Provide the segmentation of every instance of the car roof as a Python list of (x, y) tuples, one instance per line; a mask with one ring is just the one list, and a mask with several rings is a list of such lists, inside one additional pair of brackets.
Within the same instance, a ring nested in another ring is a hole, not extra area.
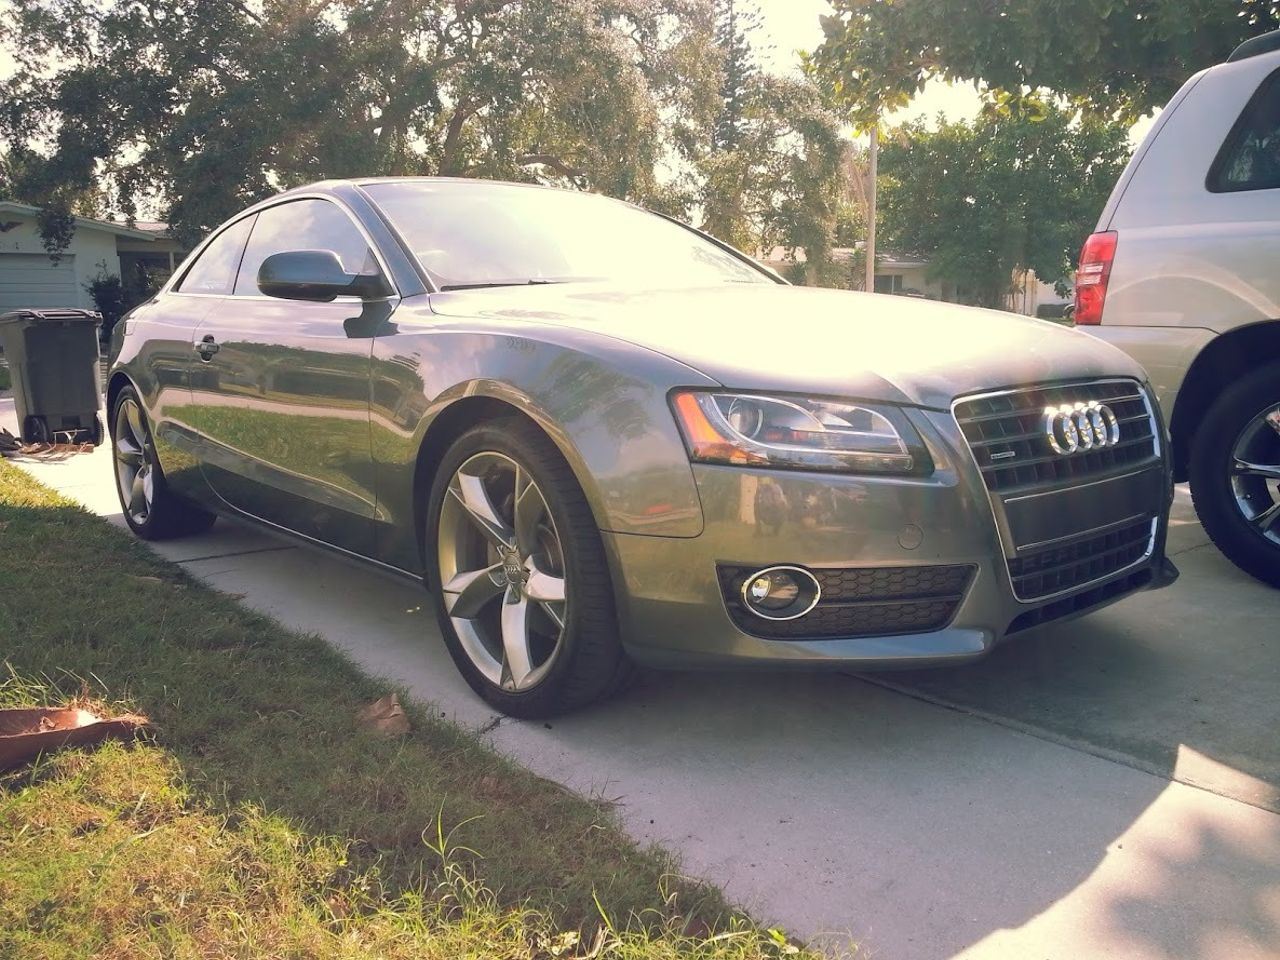
[(341, 179), (330, 179), (294, 187), (276, 194), (275, 198), (302, 193), (333, 193), (346, 186), (361, 187), (386, 183), (433, 183), (466, 185), (474, 187), (502, 186), (579, 193), (584, 191), (536, 183), (469, 177), (407, 176), (396, 176), (375, 176)]
[(1280, 30), (1276, 30), (1250, 38), (1239, 45), (1225, 61), (1231, 63), (1268, 53), (1280, 50)]

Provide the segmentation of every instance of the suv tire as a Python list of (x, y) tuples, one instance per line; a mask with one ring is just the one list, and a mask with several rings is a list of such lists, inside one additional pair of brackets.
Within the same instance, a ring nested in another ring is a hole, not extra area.
[(1269, 525), (1270, 537), (1246, 515), (1246, 506), (1255, 519), (1268, 509), (1268, 496), (1273, 504), (1280, 504), (1275, 481), (1250, 476), (1244, 484), (1234, 466), (1242, 446), (1251, 435), (1266, 450), (1263, 457), (1249, 457), (1250, 461), (1280, 466), (1280, 429), (1272, 424), (1276, 436), (1256, 432), (1259, 418), (1280, 409), (1280, 364), (1272, 364), (1256, 370), (1235, 381), (1213, 401), (1192, 438), (1189, 469), (1193, 502), (1204, 528), (1217, 547), (1239, 568), (1266, 583), (1280, 588), (1280, 513)]

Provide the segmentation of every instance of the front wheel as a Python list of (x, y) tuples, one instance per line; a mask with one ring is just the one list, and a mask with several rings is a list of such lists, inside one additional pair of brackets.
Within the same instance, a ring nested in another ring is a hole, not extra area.
[(1191, 448), (1190, 476), (1192, 493), (1197, 512), (1209, 536), (1232, 562), (1261, 581), (1280, 587), (1280, 364), (1272, 364), (1236, 381), (1217, 397), (1196, 429)]
[(512, 717), (537, 718), (562, 713), (605, 697), (619, 687), (629, 672), (629, 663), (618, 640), (612, 588), (600, 535), (581, 489), (557, 448), (533, 425), (514, 419), (483, 424), (463, 434), (447, 451), (429, 495), (427, 518), (428, 578), (435, 591), (438, 619), (451, 655), (469, 685), (489, 703)]
[(155, 450), (152, 434), (141, 402), (133, 387), (125, 387), (116, 397), (111, 411), (114, 469), (117, 490), (126, 523), (135, 534), (146, 540), (162, 540), (203, 532), (214, 523), (215, 516), (179, 498), (169, 490)]

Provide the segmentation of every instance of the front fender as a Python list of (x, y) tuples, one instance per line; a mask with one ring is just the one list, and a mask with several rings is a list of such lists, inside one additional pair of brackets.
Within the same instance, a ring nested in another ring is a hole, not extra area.
[(457, 430), (459, 424), (449, 412), (468, 399), (483, 398), (521, 412), (540, 426), (557, 445), (576, 475), (602, 531), (669, 537), (697, 537), (703, 530), (703, 515), (689, 459), (666, 398), (673, 387), (716, 386), (715, 382), (680, 363), (643, 348), (565, 328), (523, 323), (470, 325), (436, 318), (429, 327), (397, 322), (394, 333), (376, 337), (373, 352), (372, 425), (374, 459), (378, 475), (378, 515), (383, 561), (413, 570), (419, 565), (415, 507), (443, 449), (432, 441), (437, 429)]

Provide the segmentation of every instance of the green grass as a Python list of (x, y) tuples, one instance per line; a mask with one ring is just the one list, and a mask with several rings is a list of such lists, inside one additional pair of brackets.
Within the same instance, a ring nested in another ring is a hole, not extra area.
[(129, 537), (5, 464), (0, 468), (0, 706), (88, 699), (146, 713), (156, 725), (152, 739), (134, 746), (59, 753), (34, 767), (0, 775), (0, 957), (268, 956), (549, 957), (585, 953), (601, 938), (602, 956), (764, 958), (794, 953), (781, 934), (760, 930), (731, 909), (716, 890), (680, 879), (662, 850), (638, 847), (621, 832), (611, 810), (533, 775), (419, 705), (406, 703), (414, 731), (405, 738), (385, 739), (362, 729), (355, 716), (361, 706), (388, 692), (315, 637), (300, 635), (203, 586)]
[(0, 391), (6, 391), (11, 389), (11, 376), (7, 364), (0, 364)]

